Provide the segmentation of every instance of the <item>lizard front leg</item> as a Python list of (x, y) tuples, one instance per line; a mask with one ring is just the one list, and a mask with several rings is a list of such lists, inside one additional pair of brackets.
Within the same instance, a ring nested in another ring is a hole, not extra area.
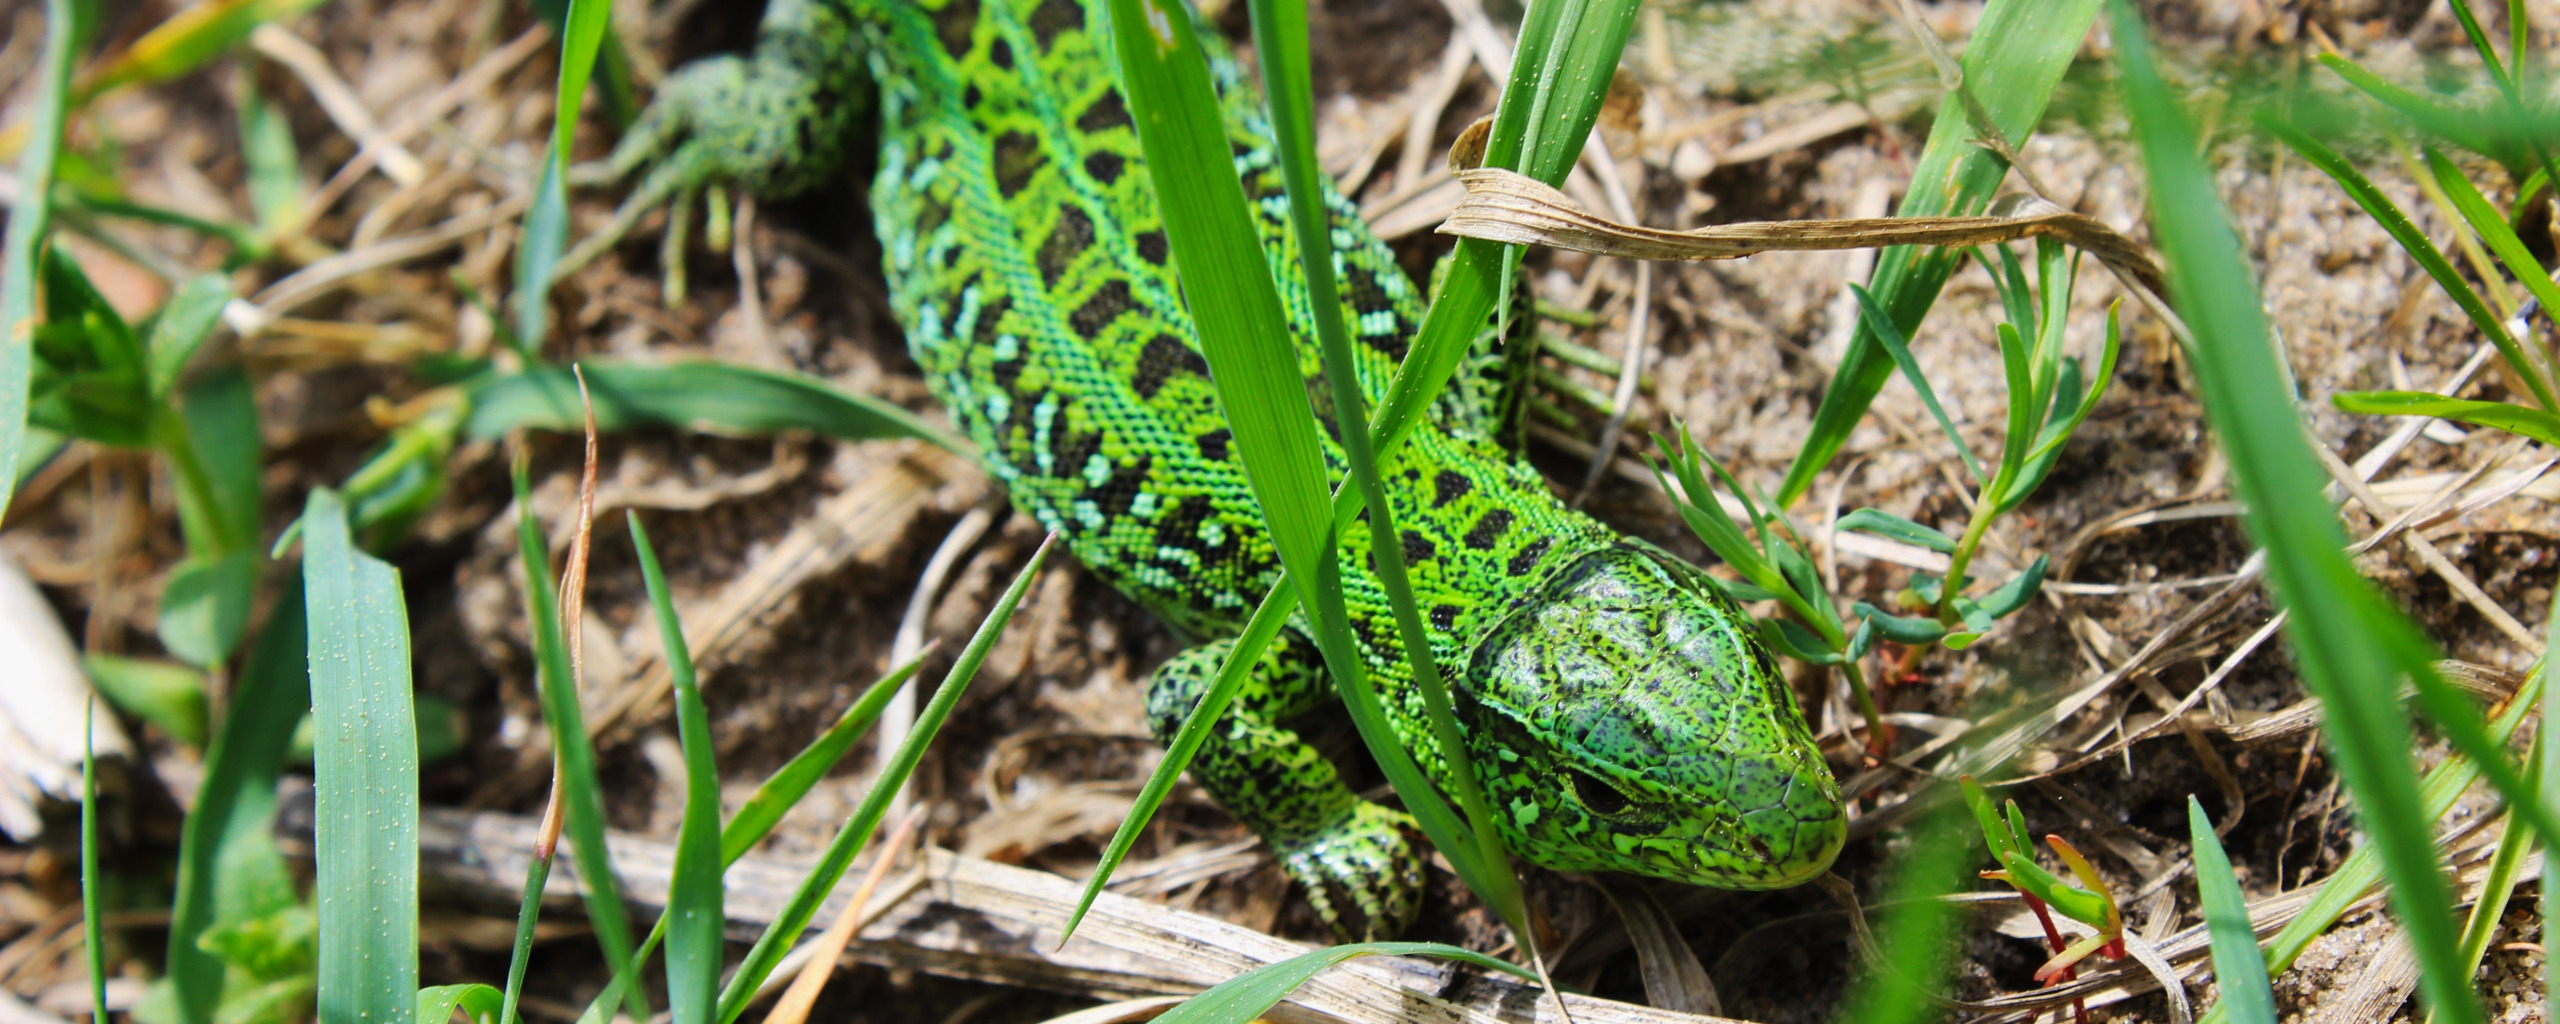
[(690, 63), (668, 77), (601, 169), (580, 174), (580, 183), (603, 183), (646, 172), (608, 226), (583, 240), (563, 258), (561, 274), (573, 270), (620, 240), (645, 213), (675, 199), (679, 217), (691, 205), (683, 200), (705, 186), (732, 185), (759, 195), (787, 196), (822, 183), (841, 168), (872, 96), (859, 29), (843, 0), (772, 0), (760, 25), (757, 47), (745, 57), (723, 55)]
[[(1288, 874), (1306, 890), (1311, 904), (1337, 935), (1347, 941), (1392, 939), (1411, 923), (1420, 900), (1421, 862), (1410, 837), (1415, 826), (1408, 814), (1364, 800), (1351, 791), (1330, 762), (1280, 721), (1314, 709), (1333, 696), (1321, 658), (1312, 642), (1286, 631), (1266, 649), (1226, 712), (1188, 766), (1191, 774), (1226, 808), (1271, 844)], [(1148, 718), (1157, 741), (1168, 744), (1211, 685), (1235, 641), (1229, 638), (1184, 651), (1155, 670), (1148, 687)]]

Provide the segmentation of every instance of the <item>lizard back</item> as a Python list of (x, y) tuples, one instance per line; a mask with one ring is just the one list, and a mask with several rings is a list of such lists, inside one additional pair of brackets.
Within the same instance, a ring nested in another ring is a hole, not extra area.
[[(1060, 532), (1085, 565), (1186, 631), (1205, 638), (1233, 634), (1276, 578), (1278, 566), (1176, 287), (1168, 247), (1130, 115), (1111, 77), (1100, 19), (1075, 0), (931, 0), (882, 6), (871, 20), (881, 97), (881, 164), (871, 192), (898, 312), (933, 389), (981, 447), (1018, 504)], [(1573, 554), (1608, 541), (1604, 527), (1558, 503), (1542, 479), (1495, 444), (1486, 424), (1444, 417), (1416, 431), (1385, 470), (1418, 600), (1439, 634), (1434, 654), (1447, 664), (1483, 626), (1477, 609), (1499, 609)], [(1338, 275), (1366, 397), (1378, 400), (1422, 317), (1423, 298), (1347, 201), (1328, 190)], [(1300, 373), (1323, 419), (1331, 413), (1268, 127), (1228, 61), (1216, 60), (1231, 145), (1292, 325)], [(1390, 682), (1405, 676), (1385, 598), (1368, 566), (1365, 518), (1342, 541), (1345, 589), (1373, 669)], [(1348, 470), (1330, 438), (1325, 455), (1337, 475)]]

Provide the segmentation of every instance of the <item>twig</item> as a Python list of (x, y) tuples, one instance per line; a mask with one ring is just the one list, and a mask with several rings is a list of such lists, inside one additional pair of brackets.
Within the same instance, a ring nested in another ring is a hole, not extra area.
[(279, 25), (267, 22), (250, 32), (250, 41), (258, 52), (287, 67), (302, 81), (330, 119), (363, 149), (373, 150), (384, 172), (401, 186), (415, 186), (427, 177), (423, 164), (400, 143), (385, 140), (379, 123), (318, 49)]

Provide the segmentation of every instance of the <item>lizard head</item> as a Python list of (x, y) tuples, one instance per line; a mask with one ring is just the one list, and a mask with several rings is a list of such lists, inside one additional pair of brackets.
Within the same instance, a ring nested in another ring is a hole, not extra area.
[(1518, 852), (1552, 869), (1622, 871), (1718, 888), (1767, 889), (1799, 885), (1828, 869), (1845, 838), (1839, 786), (1816, 748), (1783, 677), (1751, 630), (1751, 620), (1694, 567), (1641, 542), (1622, 541), (1580, 556), (1505, 617), (1474, 649), (1454, 701), (1493, 814)]

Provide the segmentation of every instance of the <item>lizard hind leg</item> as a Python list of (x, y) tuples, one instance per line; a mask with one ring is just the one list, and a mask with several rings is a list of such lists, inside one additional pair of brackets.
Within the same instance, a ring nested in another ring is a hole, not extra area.
[[(1380, 806), (1354, 795), (1328, 760), (1281, 721), (1313, 709), (1332, 696), (1325, 668), (1312, 642), (1287, 631), (1268, 647), (1189, 764), (1190, 773), (1228, 810), (1271, 844), (1287, 874), (1302, 886), (1318, 915), (1344, 941), (1391, 939), (1409, 926), (1419, 905), (1422, 863), (1411, 836), (1416, 826), (1405, 812)], [(1148, 715), (1155, 739), (1168, 745), (1215, 680), (1235, 641), (1227, 638), (1183, 652), (1157, 669), (1148, 682)]]

